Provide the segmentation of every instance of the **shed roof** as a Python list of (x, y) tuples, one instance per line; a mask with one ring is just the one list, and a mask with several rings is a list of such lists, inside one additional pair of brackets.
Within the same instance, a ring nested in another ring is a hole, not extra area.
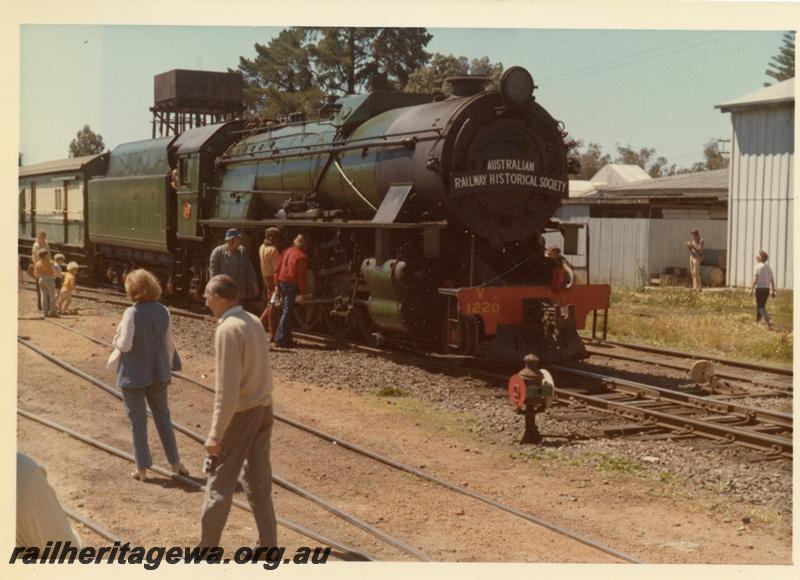
[(728, 112), (736, 109), (760, 107), (794, 102), (794, 77), (773, 85), (758, 90), (715, 106), (723, 112)]
[(49, 161), (36, 164), (28, 165), (20, 167), (18, 173), (19, 177), (28, 177), (37, 175), (56, 174), (81, 171), (85, 165), (104, 155), (104, 153), (99, 154)]
[(597, 187), (595, 183), (585, 180), (577, 180), (569, 179), (569, 197), (581, 197), (595, 192)]
[(648, 179), (652, 179), (642, 168), (637, 165), (615, 164), (606, 164), (589, 180), (593, 182), (604, 184), (608, 186), (614, 186)]
[(718, 170), (697, 172), (685, 174), (681, 174), (646, 180), (622, 185), (606, 187), (598, 187), (598, 192), (591, 197), (645, 197), (671, 195), (686, 196), (690, 194), (715, 194), (727, 197), (729, 184), (727, 168)]

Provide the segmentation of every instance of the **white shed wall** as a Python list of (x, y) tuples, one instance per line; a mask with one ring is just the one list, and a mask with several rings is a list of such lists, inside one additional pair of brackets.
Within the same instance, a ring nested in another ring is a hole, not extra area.
[(793, 197), (794, 109), (791, 105), (777, 108), (765, 108), (732, 112), (733, 132), (730, 177), (729, 220), (728, 284), (734, 286), (749, 286), (755, 264), (754, 255), (763, 248), (770, 256), (769, 262), (775, 274), (778, 288), (793, 288)]
[(589, 223), (590, 259), (589, 269), (590, 283), (605, 283), (618, 286), (635, 286), (648, 281), (647, 266), (649, 262), (649, 247), (648, 243), (651, 219), (592, 218)]
[(655, 219), (650, 221), (648, 274), (661, 274), (666, 267), (680, 267), (689, 269), (689, 255), (685, 244), (690, 238), (690, 230), (698, 229), (704, 241), (705, 247), (711, 249), (727, 249), (727, 222), (723, 220), (693, 220)]

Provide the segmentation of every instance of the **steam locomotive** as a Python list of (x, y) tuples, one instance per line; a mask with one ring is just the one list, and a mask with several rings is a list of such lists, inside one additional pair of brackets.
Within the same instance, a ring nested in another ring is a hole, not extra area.
[[(206, 279), (209, 253), (229, 227), (239, 229), (254, 265), (265, 227), (278, 226), (288, 241), (301, 232), (311, 241), (309, 255), (311, 299), (298, 309), (298, 322), (303, 330), (323, 326), (338, 337), (357, 332), (368, 342), (382, 341), (463, 356), (518, 361), (531, 352), (544, 361), (561, 361), (587, 356), (577, 332), (590, 312), (608, 309), (609, 286), (579, 285), (566, 289), (552, 283), (554, 263), (546, 257), (542, 234), (568, 191), (566, 150), (561, 126), (534, 98), (535, 83), (525, 68), (506, 69), (497, 88), (485, 89), (487, 78), (455, 77), (452, 97), (382, 92), (343, 97), (323, 109), (328, 118), (310, 123), (299, 117), (275, 124), (237, 119), (185, 129), (181, 134), (120, 145), (109, 153), (90, 158), (62, 182), (75, 198), (63, 193), (63, 206), (81, 207), (84, 220), (70, 218), (68, 207), (53, 210), (58, 228), (48, 230), (55, 246), (88, 266), (89, 276), (122, 281), (127, 270), (144, 266), (158, 275), (169, 292), (188, 299), (199, 297)], [(36, 230), (47, 220), (37, 196), (37, 171), (22, 167), (20, 173), (20, 256), (26, 256)], [(61, 183), (50, 170), (48, 183), (38, 183), (39, 189)]]

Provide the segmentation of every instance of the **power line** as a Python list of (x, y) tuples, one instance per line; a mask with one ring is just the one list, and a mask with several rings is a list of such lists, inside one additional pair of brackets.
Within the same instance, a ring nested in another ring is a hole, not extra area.
[(537, 79), (537, 81), (545, 82), (554, 79), (565, 76), (569, 76), (580, 72), (584, 70), (591, 70), (597, 67), (622, 61), (644, 54), (666, 48), (692, 40), (706, 36), (710, 34), (714, 34), (714, 32), (705, 32), (694, 36), (647, 49), (642, 51), (631, 53), (626, 56), (599, 62), (583, 66), (568, 72), (559, 73)]
[(556, 85), (561, 83), (570, 81), (620, 68), (652, 60), (682, 51), (691, 49), (740, 36), (749, 32), (739, 32), (723, 37), (719, 37), (703, 43), (698, 43), (660, 54), (641, 59), (635, 60), (628, 63), (624, 63), (594, 70), (583, 74), (579, 74), (561, 79), (554, 82), (548, 83), (548, 86)]

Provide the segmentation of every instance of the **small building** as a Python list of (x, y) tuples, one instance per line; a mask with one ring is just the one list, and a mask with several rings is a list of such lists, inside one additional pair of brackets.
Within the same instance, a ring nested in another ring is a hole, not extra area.
[(643, 180), (618, 186), (598, 186), (596, 192), (564, 200), (554, 219), (563, 229), (563, 234), (549, 233), (545, 235), (546, 244), (560, 246), (565, 256), (575, 268), (579, 282), (604, 283), (621, 286), (636, 286), (645, 284), (669, 268), (688, 268), (688, 254), (685, 244), (692, 229), (700, 230), (707, 248), (724, 250), (727, 243), (727, 212), (728, 176), (726, 169)]
[(731, 113), (733, 135), (731, 151), (728, 216), (729, 238), (727, 261), (728, 285), (748, 287), (752, 281), (756, 253), (763, 248), (770, 256), (769, 262), (775, 275), (777, 288), (793, 288), (793, 223), (794, 105), (794, 77), (716, 106), (724, 113)]

